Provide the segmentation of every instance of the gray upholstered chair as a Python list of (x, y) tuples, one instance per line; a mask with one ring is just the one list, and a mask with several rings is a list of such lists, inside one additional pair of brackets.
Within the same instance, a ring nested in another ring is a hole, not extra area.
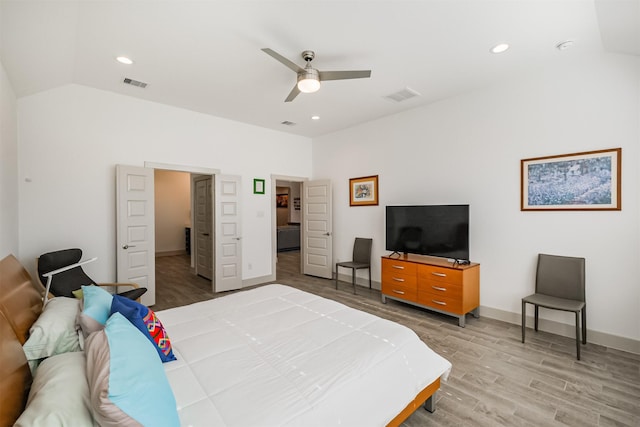
[(356, 292), (356, 286), (355, 282), (356, 272), (359, 269), (368, 269), (369, 277), (369, 288), (371, 288), (371, 256), (372, 238), (356, 238), (354, 243), (352, 261), (336, 263), (336, 276), (335, 281), (337, 290), (338, 286), (338, 268), (340, 267), (352, 269), (352, 282), (354, 295)]
[(572, 257), (539, 254), (536, 274), (535, 293), (522, 299), (522, 344), (525, 340), (526, 304), (533, 304), (535, 308), (534, 321), (534, 329), (538, 331), (538, 315), (540, 307), (571, 312), (575, 312), (577, 359), (580, 360), (580, 325), (579, 318), (581, 313), (582, 321), (582, 343), (586, 345), (586, 310), (585, 287), (585, 259)]

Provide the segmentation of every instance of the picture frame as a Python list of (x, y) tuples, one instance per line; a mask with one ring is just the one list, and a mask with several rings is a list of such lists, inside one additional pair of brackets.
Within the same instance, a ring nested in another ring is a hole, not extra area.
[(286, 194), (277, 194), (276, 197), (276, 207), (279, 208), (287, 208), (288, 206), (288, 194), (284, 193)]
[(265, 180), (263, 179), (254, 179), (253, 182), (253, 193), (256, 194), (265, 194)]
[(621, 210), (621, 147), (603, 150), (583, 152), (525, 159), (521, 160), (521, 211), (548, 211), (552, 210), (573, 211), (596, 210)]
[(369, 206), (378, 205), (378, 175), (363, 177), (349, 179), (349, 190), (350, 206)]

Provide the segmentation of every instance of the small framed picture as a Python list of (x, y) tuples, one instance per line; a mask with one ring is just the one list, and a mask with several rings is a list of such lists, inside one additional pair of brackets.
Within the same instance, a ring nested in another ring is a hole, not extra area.
[(279, 208), (287, 208), (288, 206), (288, 194), (277, 194), (276, 197), (276, 207)]
[(373, 176), (356, 178), (349, 179), (350, 189), (349, 187), (350, 199), (350, 206), (367, 206), (378, 205), (378, 175)]
[(253, 193), (256, 194), (265, 194), (265, 180), (263, 179), (254, 179), (253, 182)]

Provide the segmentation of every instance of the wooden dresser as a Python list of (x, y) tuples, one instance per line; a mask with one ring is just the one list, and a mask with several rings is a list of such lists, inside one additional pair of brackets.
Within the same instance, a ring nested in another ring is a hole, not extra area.
[(459, 327), (465, 327), (465, 313), (470, 313), (475, 317), (479, 317), (479, 287), (480, 265), (476, 263), (455, 267), (449, 262), (442, 258), (413, 255), (404, 255), (395, 257), (386, 256), (382, 257), (382, 302), (386, 304), (386, 298), (408, 303), (434, 311), (458, 317)]

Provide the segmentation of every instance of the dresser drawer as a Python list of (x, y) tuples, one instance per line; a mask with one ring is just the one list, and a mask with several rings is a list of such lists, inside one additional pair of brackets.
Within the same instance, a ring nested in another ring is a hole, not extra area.
[(429, 265), (420, 265), (418, 268), (418, 277), (432, 281), (449, 283), (455, 285), (461, 285), (463, 281), (463, 274), (462, 270)]
[(417, 292), (417, 278), (415, 274), (413, 275), (406, 274), (402, 272), (392, 271), (388, 271), (384, 270), (382, 277), (382, 283), (385, 284), (403, 286), (407, 287)]
[(436, 298), (442, 297), (454, 299), (461, 299), (463, 294), (462, 289), (462, 285), (442, 282), (430, 279), (419, 278), (417, 287), (419, 292), (432, 295)]
[(394, 271), (398, 273), (402, 273), (410, 275), (416, 275), (417, 267), (415, 263), (385, 258), (382, 258), (382, 268), (383, 274), (387, 271)]
[(404, 299), (410, 301), (416, 301), (417, 295), (417, 291), (414, 284), (413, 286), (401, 283), (391, 282), (387, 282), (383, 280), (382, 285), (382, 293), (388, 295), (392, 297)]
[(435, 295), (431, 293), (420, 291), (418, 293), (417, 302), (422, 305), (435, 308), (439, 310), (457, 314), (464, 314), (462, 310), (462, 302), (460, 298), (451, 298), (439, 295)]

